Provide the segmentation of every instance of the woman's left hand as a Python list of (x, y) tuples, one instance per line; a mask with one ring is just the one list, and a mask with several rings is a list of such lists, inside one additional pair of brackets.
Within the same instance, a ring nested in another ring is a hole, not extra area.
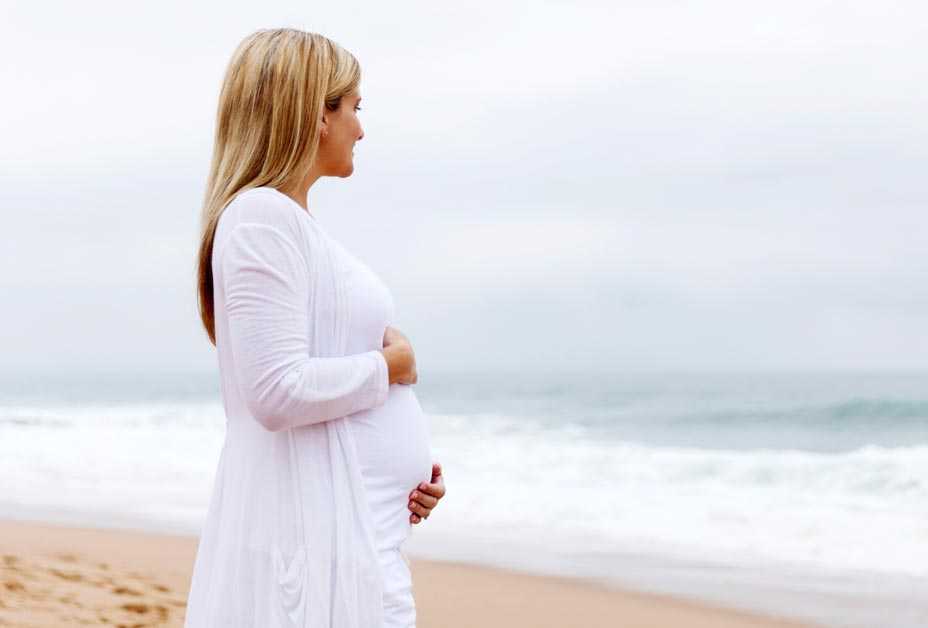
[(410, 493), (410, 502), (408, 506), (412, 513), (410, 516), (410, 523), (416, 524), (427, 518), (438, 502), (445, 494), (445, 487), (441, 471), (441, 466), (438, 462), (432, 464), (432, 477), (430, 483), (422, 483)]

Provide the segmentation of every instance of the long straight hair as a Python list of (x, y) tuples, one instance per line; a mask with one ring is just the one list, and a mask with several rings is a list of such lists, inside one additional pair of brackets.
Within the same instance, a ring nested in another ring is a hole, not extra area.
[(212, 159), (201, 214), (201, 236), (198, 256), (197, 289), (200, 317), (211, 343), (216, 345), (214, 311), (212, 261), (213, 242), (218, 221), (227, 204), (239, 193), (250, 188), (268, 186), (278, 189), (290, 187), (309, 172), (318, 152), (320, 127), (323, 110), (337, 111), (342, 97), (356, 90), (360, 82), (360, 66), (353, 55), (331, 40), (319, 34), (288, 28), (259, 30), (246, 37), (235, 50), (226, 70), (218, 102)]

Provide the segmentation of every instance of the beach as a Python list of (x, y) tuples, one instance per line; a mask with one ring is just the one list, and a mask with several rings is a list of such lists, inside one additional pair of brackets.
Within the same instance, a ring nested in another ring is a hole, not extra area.
[[(928, 505), (928, 407), (921, 375), (824, 374), (819, 375), (562, 377), (436, 376), (418, 387), (431, 423), (433, 459), (441, 463), (448, 493), (426, 523), (413, 526), (405, 547), (412, 564), (421, 626), (539, 626), (766, 626), (761, 617), (787, 618), (835, 628), (924, 628), (928, 623)], [(5, 584), (0, 590), (0, 626), (82, 625), (79, 619), (132, 627), (166, 615), (165, 625), (180, 625), (192, 565), (225, 438), (227, 421), (213, 374), (114, 375), (102, 378), (79, 374), (0, 380), (0, 523)]]
[[(68, 526), (42, 522), (4, 521), (0, 523), (0, 551), (3, 587), (0, 591), (0, 626), (22, 628), (58, 628), (66, 626), (182, 627), (187, 593), (197, 545), (196, 536), (152, 533), (145, 531)], [(630, 592), (576, 579), (531, 575), (507, 570), (448, 562), (413, 559), (412, 564), (419, 628), (460, 628), (504, 626), (511, 628), (596, 627), (782, 628), (810, 625), (725, 609), (663, 595)]]

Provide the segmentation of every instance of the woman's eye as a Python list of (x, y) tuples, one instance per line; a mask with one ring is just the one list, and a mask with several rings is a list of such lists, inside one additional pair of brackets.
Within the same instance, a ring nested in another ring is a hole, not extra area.
[(362, 108), (360, 106), (356, 106), (355, 109), (355, 111), (360, 111)]

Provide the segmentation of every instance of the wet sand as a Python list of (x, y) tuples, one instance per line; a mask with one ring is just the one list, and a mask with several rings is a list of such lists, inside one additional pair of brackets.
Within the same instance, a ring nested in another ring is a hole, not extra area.
[[(60, 628), (69, 626), (182, 627), (190, 576), (197, 546), (197, 537), (14, 521), (0, 521), (0, 626), (22, 628)], [(412, 564), (419, 628), (563, 628), (574, 627), (595, 628), (799, 628), (805, 624), (721, 608), (662, 595), (628, 592), (573, 579), (530, 575), (486, 567), (413, 559)]]

